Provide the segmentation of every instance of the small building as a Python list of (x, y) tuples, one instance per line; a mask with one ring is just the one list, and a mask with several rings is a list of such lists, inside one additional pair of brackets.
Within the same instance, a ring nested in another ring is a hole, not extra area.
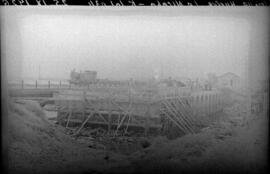
[(171, 87), (176, 87), (180, 88), (182, 87), (186, 87), (186, 84), (179, 80), (171, 79), (173, 78), (170, 78), (166, 79), (160, 80), (159, 84), (160, 86)]
[(70, 81), (71, 83), (80, 84), (88, 84), (96, 82), (97, 78), (97, 72), (95, 71), (89, 71), (79, 72), (79, 73), (75, 71), (75, 69), (73, 70), (72, 71), (70, 75)]
[(226, 73), (218, 77), (216, 86), (220, 88), (224, 88), (237, 89), (241, 87), (241, 80), (239, 76), (231, 72), (227, 72), (229, 73)]

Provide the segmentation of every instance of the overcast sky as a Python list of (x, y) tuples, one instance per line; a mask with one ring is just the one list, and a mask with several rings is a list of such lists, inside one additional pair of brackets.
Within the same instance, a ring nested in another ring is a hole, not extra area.
[[(269, 48), (269, 42), (265, 42), (266, 33), (264, 21), (258, 28), (261, 32), (255, 32), (248, 17), (233, 16), (227, 12), (222, 15), (217, 15), (217, 11), (201, 16), (199, 12), (194, 14), (195, 9), (188, 11), (183, 14), (177, 13), (170, 15), (170, 10), (165, 16), (156, 9), (154, 13), (141, 12), (114, 10), (112, 14), (109, 10), (103, 10), (97, 14), (90, 9), (79, 11), (71, 11), (60, 13), (50, 13), (50, 9), (45, 10), (41, 13), (37, 10), (24, 10), (8, 20), (13, 14), (9, 11), (4, 12), (7, 19), (4, 31), (8, 34), (6, 43), (10, 45), (6, 49), (8, 73), (8, 78), (39, 78), (39, 69), (42, 78), (69, 78), (69, 74), (72, 69), (81, 70), (97, 70), (99, 78), (122, 79), (133, 78), (137, 79), (150, 78), (154, 76), (165, 77), (202, 77), (211, 71), (219, 75), (228, 72), (233, 72), (244, 78), (249, 61), (251, 47), (263, 47), (263, 51), (256, 60), (256, 68), (259, 72), (261, 67), (265, 68), (267, 53), (266, 49)], [(255, 33), (257, 40), (261, 45), (252, 45), (251, 41), (253, 36), (251, 32)], [(263, 71), (258, 74), (266, 73)]]

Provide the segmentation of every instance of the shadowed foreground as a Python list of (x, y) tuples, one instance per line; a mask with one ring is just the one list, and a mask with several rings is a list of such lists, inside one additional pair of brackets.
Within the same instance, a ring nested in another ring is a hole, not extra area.
[(59, 127), (48, 121), (42, 109), (36, 102), (28, 101), (15, 101), (9, 103), (8, 122), (8, 138), (9, 142), (8, 161), (8, 171), (11, 173), (120, 173), (198, 173), (223, 173), (227, 172), (234, 173), (266, 173), (267, 165), (267, 116), (260, 114), (247, 117), (244, 109), (239, 104), (226, 109), (224, 118), (203, 129), (200, 133), (184, 136), (171, 141), (161, 136), (147, 139), (150, 145), (143, 148), (138, 148), (135, 152), (124, 155), (118, 154), (112, 151), (95, 148), (89, 148), (90, 141), (78, 141), (66, 134), (64, 128)]

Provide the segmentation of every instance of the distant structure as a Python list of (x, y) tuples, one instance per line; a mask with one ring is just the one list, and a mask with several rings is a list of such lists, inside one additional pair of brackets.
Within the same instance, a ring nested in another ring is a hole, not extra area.
[(164, 79), (160, 80), (159, 84), (162, 86), (171, 87), (186, 87), (186, 84), (179, 80), (171, 79), (173, 78), (167, 78), (169, 79)]
[(89, 84), (94, 83), (97, 81), (97, 72), (95, 71), (89, 71), (89, 70), (81, 72), (76, 72), (74, 68), (71, 72), (70, 77), (70, 82), (73, 84), (81, 85), (85, 85)]
[(216, 84), (215, 85), (220, 88), (224, 88), (237, 89), (241, 88), (241, 80), (239, 76), (231, 72), (227, 72), (229, 73), (226, 73), (218, 77), (217, 78)]

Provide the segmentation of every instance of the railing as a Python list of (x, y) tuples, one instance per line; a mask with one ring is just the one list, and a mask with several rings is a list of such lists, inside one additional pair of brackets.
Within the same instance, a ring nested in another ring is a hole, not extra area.
[(11, 89), (92, 89), (103, 90), (110, 89), (121, 90), (126, 90), (128, 86), (121, 85), (115, 84), (98, 83), (94, 84), (84, 85), (76, 85), (69, 82), (71, 81), (67, 80), (18, 80), (14, 81), (9, 81), (8, 83), (8, 87)]
[[(12, 81), (8, 82), (8, 87), (11, 89), (60, 89), (58, 88), (65, 89), (72, 88), (72, 84), (68, 81), (64, 80), (55, 81), (57, 80), (23, 80), (19, 81)], [(73, 86), (74, 88), (74, 85)]]

